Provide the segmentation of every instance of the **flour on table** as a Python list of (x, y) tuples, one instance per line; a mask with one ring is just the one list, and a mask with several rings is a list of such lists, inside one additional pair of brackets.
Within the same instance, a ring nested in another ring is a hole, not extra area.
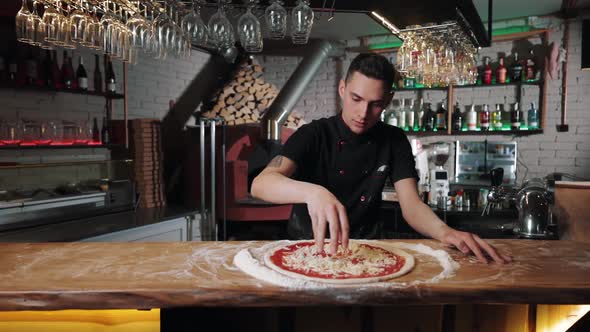
[[(378, 287), (385, 288), (399, 288), (412, 286), (427, 283), (436, 283), (443, 279), (451, 277), (459, 267), (459, 264), (453, 260), (447, 252), (443, 250), (436, 250), (423, 244), (397, 243), (378, 242), (381, 247), (388, 247), (407, 250), (434, 257), (444, 270), (437, 275), (429, 279), (423, 280), (416, 280), (409, 282), (391, 281), (387, 281), (364, 284), (330, 284), (288, 276), (278, 272), (268, 267), (265, 263), (264, 255), (277, 249), (277, 248), (296, 243), (295, 241), (279, 241), (270, 243), (257, 248), (250, 248), (242, 249), (234, 258), (234, 264), (239, 267), (242, 271), (252, 276), (257, 279), (281, 286), (293, 288), (304, 288), (308, 289), (357, 287), (361, 286), (374, 288)], [(375, 244), (374, 240), (371, 244)]]

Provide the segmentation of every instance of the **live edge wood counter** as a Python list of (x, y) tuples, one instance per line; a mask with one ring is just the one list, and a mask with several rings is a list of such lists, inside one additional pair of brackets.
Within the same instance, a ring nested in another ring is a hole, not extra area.
[[(484, 264), (431, 240), (402, 240), (411, 243), (423, 243), (434, 248), (447, 250), (461, 266), (454, 277), (434, 283), (402, 288), (333, 288), (309, 290), (278, 287), (255, 279), (243, 273), (232, 264), (233, 256), (241, 249), (260, 245), (264, 242), (125, 243), (0, 243), (0, 310), (113, 309), (190, 307), (203, 306), (291, 306), (408, 304), (475, 303), (590, 304), (590, 244), (566, 241), (498, 240), (490, 241), (498, 248), (514, 256), (515, 262), (506, 265)], [(396, 281), (410, 281), (426, 274), (437, 274), (443, 268), (418, 260), (415, 269)]]

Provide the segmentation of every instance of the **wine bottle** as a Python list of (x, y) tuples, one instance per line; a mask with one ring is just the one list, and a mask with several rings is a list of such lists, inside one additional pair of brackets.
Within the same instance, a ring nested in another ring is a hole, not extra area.
[(5, 58), (1, 56), (0, 57), (0, 83), (3, 83), (7, 81), (8, 76), (8, 72), (6, 68)]
[(78, 88), (83, 91), (87, 91), (88, 89), (88, 79), (86, 70), (83, 64), (83, 58), (81, 55), (79, 58), (79, 65), (77, 69), (76, 74), (78, 84)]
[(102, 93), (103, 91), (103, 85), (102, 76), (99, 63), (100, 61), (99, 55), (95, 55), (95, 66), (93, 78), (94, 80), (94, 91), (98, 93)]
[(520, 82), (522, 79), (523, 67), (521, 62), (518, 57), (518, 53), (514, 51), (514, 61), (511, 67), (511, 78), (512, 82)]
[(104, 117), (103, 120), (101, 131), (101, 141), (103, 145), (111, 144), (110, 143), (110, 134), (108, 129), (108, 125), (106, 117)]
[(92, 137), (92, 141), (93, 143), (97, 143), (100, 142), (100, 134), (101, 134), (99, 130), (97, 119), (95, 116), (93, 120)]
[(522, 117), (522, 113), (519, 109), (519, 104), (515, 103), (513, 107), (513, 109), (511, 113), (511, 129), (514, 130), (519, 130), (521, 125)]
[(36, 83), (37, 77), (37, 62), (35, 58), (33, 48), (29, 46), (28, 57), (27, 55), (26, 66), (26, 85), (32, 86)]
[(480, 127), (482, 131), (486, 131), (489, 130), (490, 126), (490, 116), (489, 107), (486, 103), (483, 107), (482, 111), (480, 113)]
[(490, 65), (490, 61), (489, 57), (485, 57), (484, 63), (484, 67), (483, 74), (482, 83), (485, 85), (490, 85), (492, 82), (492, 70)]
[(68, 59), (68, 55), (66, 50), (64, 50), (63, 53), (62, 65), (61, 69), (61, 73), (63, 86), (67, 89), (72, 89), (74, 77), (73, 76), (70, 72), (69, 70)]
[(9, 63), (9, 67), (8, 72), (9, 72), (8, 79), (11, 83), (11, 84), (15, 84), (16, 82), (18, 67), (18, 65), (16, 61), (16, 57), (14, 55)]
[(71, 57), (68, 57), (68, 72), (72, 79), (71, 78), (72, 83), (71, 88), (75, 90), (78, 89), (78, 82), (75, 75), (76, 75), (76, 73), (73, 67), (73, 58), (74, 56), (73, 53)]
[(526, 66), (526, 81), (534, 81), (536, 77), (536, 64), (533, 49), (530, 50), (529, 58), (527, 59)]
[(423, 123), (425, 132), (426, 131), (433, 131), (435, 127), (435, 119), (436, 117), (434, 112), (431, 107), (431, 103), (427, 103), (425, 104), (426, 110), (424, 114), (424, 118)]
[(57, 51), (54, 50), (52, 53), (53, 53), (51, 68), (51, 79), (53, 83), (51, 87), (56, 89), (60, 89), (63, 88), (63, 84), (61, 74), (60, 68), (58, 62)]
[(43, 86), (49, 87), (53, 87), (54, 85), (53, 81), (52, 68), (52, 63), (51, 54), (50, 50), (46, 50), (45, 55), (42, 66), (42, 82)]
[(439, 107), (436, 113), (436, 122), (435, 126), (438, 132), (439, 131), (445, 131), (447, 128), (447, 112), (444, 106), (444, 99), (439, 105)]
[(106, 80), (106, 87), (107, 93), (112, 95), (116, 93), (116, 80), (115, 75), (112, 64), (112, 61), (109, 60), (108, 65), (108, 67), (105, 78)]
[(502, 129), (502, 124), (503, 126), (502, 119), (502, 105), (500, 104), (496, 104), (496, 106), (495, 110), (492, 115), (492, 122), (493, 130), (497, 130), (498, 131)]

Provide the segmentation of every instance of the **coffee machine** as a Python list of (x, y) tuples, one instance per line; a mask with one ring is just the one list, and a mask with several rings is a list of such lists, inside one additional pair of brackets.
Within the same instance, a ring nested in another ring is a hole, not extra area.
[(430, 171), (430, 194), (429, 205), (441, 205), (445, 206), (450, 203), (448, 199), (449, 187), (449, 177), (448, 172), (444, 167), (449, 157), (449, 153), (450, 149), (449, 144), (441, 142), (437, 143), (434, 143), (431, 150), (431, 158), (436, 167)]

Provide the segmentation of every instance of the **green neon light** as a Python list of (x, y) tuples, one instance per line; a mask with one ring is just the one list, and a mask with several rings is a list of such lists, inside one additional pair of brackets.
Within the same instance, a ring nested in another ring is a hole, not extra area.
[(397, 41), (395, 42), (391, 42), (379, 44), (371, 45), (369, 47), (370, 50), (376, 50), (392, 48), (397, 48), (401, 47), (402, 43), (401, 41)]

